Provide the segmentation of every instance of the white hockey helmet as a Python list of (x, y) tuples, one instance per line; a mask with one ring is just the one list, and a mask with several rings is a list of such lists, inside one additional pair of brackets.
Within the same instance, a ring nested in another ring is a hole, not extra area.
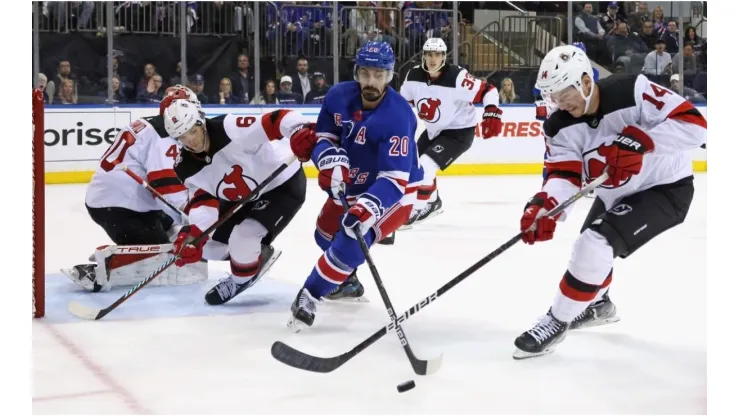
[[(422, 54), (425, 54), (427, 52), (441, 52), (443, 55), (442, 62), (438, 70), (439, 71), (444, 66), (446, 61), (447, 47), (443, 39), (439, 38), (435, 38), (431, 37), (426, 40), (423, 46), (423, 50)], [(421, 66), (424, 71), (429, 72), (426, 67), (424, 58), (422, 55), (422, 64)]]
[(588, 108), (593, 91), (593, 87), (586, 97), (583, 87), (582, 76), (586, 73), (593, 81), (593, 70), (589, 59), (584, 51), (577, 47), (572, 45), (565, 45), (553, 48), (544, 58), (540, 66), (535, 87), (540, 91), (543, 98), (548, 104), (557, 106), (557, 103), (551, 98), (553, 94), (564, 90), (572, 86), (579, 91), (581, 95), (586, 101), (586, 108)]
[(176, 139), (188, 132), (196, 125), (203, 125), (205, 120), (203, 114), (197, 106), (189, 101), (184, 99), (176, 99), (169, 104), (164, 110), (163, 116), (164, 120), (165, 128), (169, 136)]
[(163, 100), (160, 103), (160, 115), (163, 116), (165, 110), (171, 102), (177, 99), (184, 99), (195, 105), (201, 112), (201, 104), (195, 93), (189, 88), (183, 85), (177, 84), (166, 89)]

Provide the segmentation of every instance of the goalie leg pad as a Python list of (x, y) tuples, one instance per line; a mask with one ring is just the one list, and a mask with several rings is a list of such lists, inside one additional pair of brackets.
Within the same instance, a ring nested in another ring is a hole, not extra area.
[[(103, 249), (96, 250), (95, 283), (96, 288), (106, 292), (115, 286), (130, 286), (139, 282), (148, 276), (165, 263), (175, 256), (170, 252), (159, 252), (143, 254), (135, 250), (129, 251), (132, 247), (122, 246), (109, 246)], [(150, 283), (149, 286), (168, 286), (190, 284), (202, 281), (208, 278), (207, 262), (198, 262), (180, 268), (171, 266)], [(171, 249), (171, 245), (163, 245), (162, 248)]]

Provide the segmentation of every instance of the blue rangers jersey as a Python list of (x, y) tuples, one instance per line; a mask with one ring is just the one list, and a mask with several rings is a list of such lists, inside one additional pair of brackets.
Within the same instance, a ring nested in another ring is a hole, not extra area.
[(369, 193), (380, 201), (384, 211), (399, 202), (403, 205), (413, 204), (416, 198), (416, 191), (423, 177), (423, 171), (419, 163), (415, 137), (417, 125), (416, 117), (405, 99), (389, 86), (380, 104), (374, 110), (363, 110), (359, 84), (354, 81), (337, 83), (328, 91), (318, 117), (316, 127), (316, 134), (319, 139), (312, 153), (312, 159), (315, 165), (321, 153), (329, 146), (340, 146), (346, 150), (350, 163), (350, 178), (352, 182), (346, 190), (348, 200), (352, 201), (364, 193)]

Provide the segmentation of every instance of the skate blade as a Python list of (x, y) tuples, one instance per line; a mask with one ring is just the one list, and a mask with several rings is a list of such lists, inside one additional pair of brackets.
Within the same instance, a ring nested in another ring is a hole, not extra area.
[(517, 348), (515, 350), (512, 355), (513, 359), (518, 360), (522, 360), (551, 354), (556, 350), (555, 346), (552, 346), (540, 352), (536, 353), (532, 353), (526, 352)]
[(356, 297), (345, 297), (337, 299), (332, 299), (322, 298), (323, 301), (329, 303), (343, 303), (347, 304), (358, 303), (369, 303), (369, 299), (368, 299), (363, 295), (364, 296)]
[(68, 278), (77, 285), (89, 292), (92, 292), (94, 288), (94, 283), (86, 279), (83, 281), (77, 277), (77, 271), (73, 268), (71, 269), (60, 269), (61, 273)]
[(298, 333), (305, 329), (309, 328), (309, 326), (303, 322), (295, 318), (292, 318), (288, 321), (287, 326), (292, 332), (297, 333)]
[(621, 318), (617, 316), (601, 320), (593, 321), (592, 321), (577, 328), (574, 330), (578, 330), (590, 328), (602, 326), (610, 324), (620, 322)]
[(441, 214), (444, 213), (444, 208), (442, 208), (434, 212), (425, 218), (417, 221), (413, 223), (410, 227), (423, 224)]

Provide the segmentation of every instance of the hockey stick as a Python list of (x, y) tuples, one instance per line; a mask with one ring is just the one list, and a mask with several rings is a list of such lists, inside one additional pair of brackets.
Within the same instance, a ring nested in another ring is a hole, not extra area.
[[(178, 253), (154, 271), (147, 277), (138, 283), (109, 306), (102, 309), (91, 308), (83, 305), (75, 301), (70, 302), (68, 305), (69, 312), (78, 317), (83, 319), (94, 320), (99, 320), (108, 314), (130, 298), (134, 294), (153, 280), (173, 264), (180, 258), (180, 254)], [(253, 189), (249, 197), (241, 201), (235, 205), (199, 236), (193, 240), (190, 244), (196, 245), (205, 238), (248, 203), (254, 201), (268, 184), (277, 177), (295, 160), (295, 156), (292, 156), (280, 166), (261, 183)]]
[(146, 181), (133, 171), (129, 169), (126, 165), (122, 164), (117, 167), (126, 173), (130, 177), (149, 191), (154, 197), (162, 202), (168, 207), (178, 213), (184, 221), (185, 224), (189, 224), (188, 215), (180, 209), (176, 207), (166, 199)]
[[(352, 349), (338, 356), (326, 358), (313, 356), (297, 350), (280, 341), (275, 342), (272, 346), (271, 353), (274, 358), (287, 365), (303, 370), (322, 373), (327, 373), (335, 370), (385, 336), (388, 332), (398, 328), (400, 324), (422, 309), (430, 304), (495, 258), (513, 246), (521, 240), (525, 232), (534, 231), (536, 223), (527, 230), (518, 234), (450, 281), (406, 311), (393, 322), (380, 329)], [(596, 188), (609, 178), (606, 172), (600, 176), (565, 201), (549, 211), (545, 215), (554, 216), (562, 212), (575, 202)]]
[[(381, 278), (369, 251), (369, 248), (359, 228), (359, 224), (352, 229), (356, 239), (359, 243), (369, 268), (377, 286), (384, 304), (392, 322), (396, 322), (396, 312), (390, 300)], [(411, 348), (404, 332), (400, 325), (396, 325), (396, 332), (405, 352), (414, 371), (418, 375), (427, 375), (435, 373), (440, 367), (442, 363), (442, 355), (431, 360), (422, 360), (416, 357)], [(339, 193), (339, 198), (346, 212), (350, 209), (349, 204), (343, 191)]]

